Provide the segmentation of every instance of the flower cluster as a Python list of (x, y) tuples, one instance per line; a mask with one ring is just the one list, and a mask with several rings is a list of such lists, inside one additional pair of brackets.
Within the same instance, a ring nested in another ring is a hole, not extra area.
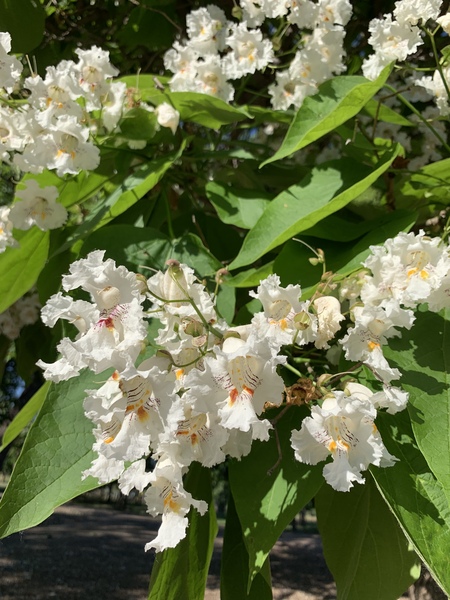
[[(207, 505), (191, 496), (183, 487), (183, 475), (194, 460), (209, 468), (230, 456), (239, 459), (249, 453), (254, 440), (268, 441), (273, 425), (263, 414), (267, 405), (278, 406), (283, 402), (285, 387), (277, 368), (287, 363), (282, 347), (329, 349), (345, 320), (338, 297), (318, 293), (302, 302), (300, 285), (281, 286), (278, 275), (269, 275), (251, 295), (263, 305), (247, 326), (231, 327), (217, 314), (214, 299), (189, 267), (170, 259), (167, 270), (146, 279), (104, 257), (104, 251), (96, 251), (72, 264), (61, 285), (66, 292), (81, 288), (90, 298), (74, 300), (61, 292), (53, 295), (42, 310), (42, 321), (51, 327), (61, 318), (74, 325), (75, 339), (63, 338), (58, 347), (61, 357), (53, 364), (40, 363), (46, 378), (56, 382), (74, 377), (85, 367), (98, 374), (110, 368), (113, 372), (99, 389), (86, 390), (85, 411), (94, 424), (96, 458), (84, 476), (92, 475), (103, 483), (118, 479), (120, 489), (126, 494), (133, 488), (144, 492), (149, 513), (163, 517), (157, 538), (145, 546), (159, 551), (177, 544), (185, 535), (188, 512), (192, 506), (203, 514)], [(433, 311), (450, 305), (450, 250), (422, 233), (401, 234), (373, 250), (364, 264), (365, 270), (341, 283), (341, 300), (348, 302), (353, 321), (340, 342), (348, 359), (368, 365), (383, 386), (377, 393), (349, 379), (342, 388), (319, 392), (319, 400), (298, 431), (292, 431), (291, 442), (297, 459), (313, 465), (331, 455), (334, 460), (324, 467), (325, 480), (337, 490), (348, 491), (355, 482), (363, 483), (362, 473), (369, 465), (390, 466), (395, 460), (385, 448), (374, 423), (378, 408), (394, 413), (405, 408), (408, 394), (390, 384), (401, 375), (389, 365), (381, 349), (388, 339), (399, 334), (397, 327), (411, 327), (414, 319), (412, 310), (425, 301)], [(142, 356), (147, 336), (146, 316), (157, 317), (162, 325), (154, 342), (159, 350), (151, 357)], [(152, 471), (146, 469), (150, 456), (154, 464)]]
[(442, 0), (397, 0), (393, 14), (384, 15), (383, 18), (374, 18), (369, 25), (369, 44), (374, 48), (374, 53), (364, 61), (362, 67), (364, 75), (370, 79), (376, 79), (385, 66), (394, 61), (405, 61), (407, 57), (415, 53), (423, 43), (422, 33), (419, 24), (424, 24), (429, 20), (437, 20), (441, 10)]
[[(75, 175), (84, 170), (96, 170), (100, 161), (100, 151), (94, 137), (98, 133), (108, 133), (119, 128), (120, 119), (128, 109), (126, 83), (112, 81), (118, 74), (118, 70), (110, 64), (108, 52), (95, 46), (88, 50), (77, 49), (78, 62), (63, 60), (55, 67), (48, 67), (44, 79), (35, 73), (24, 80), (23, 87), (28, 93), (27, 102), (16, 104), (13, 98), (6, 99), (0, 108), (0, 158), (5, 163), (19, 169), (23, 173), (39, 174), (45, 169), (55, 170), (58, 176)], [(25, 230), (35, 225), (44, 231), (61, 227), (67, 219), (67, 211), (57, 200), (59, 194), (55, 185), (41, 188), (36, 180), (27, 179), (25, 183), (26, 189), (17, 191), (17, 201), (10, 207), (0, 207), (0, 252), (18, 245), (12, 234), (12, 228)], [(21, 81), (22, 66), (16, 57), (8, 55), (11, 49), (11, 36), (7, 33), (0, 33), (0, 87), (2, 95), (19, 92)], [(163, 103), (154, 110), (158, 126), (170, 128), (174, 134), (179, 121), (179, 113), (167, 103)], [(151, 112), (153, 108), (141, 102), (142, 107)]]
[(273, 108), (283, 110), (292, 105), (299, 107), (305, 97), (316, 92), (319, 84), (344, 70), (343, 57), (344, 28), (351, 16), (351, 6), (348, 0), (320, 0), (316, 3), (310, 0), (299, 2), (277, 2), (265, 0), (258, 2), (242, 0), (240, 4), (243, 20), (239, 23), (229, 21), (222, 9), (212, 5), (192, 11), (187, 17), (187, 41), (183, 43), (178, 42), (165, 54), (165, 67), (174, 74), (169, 83), (172, 91), (193, 91), (208, 94), (229, 102), (233, 99), (235, 90), (231, 82), (264, 69), (280, 60), (276, 58), (272, 42), (264, 37), (262, 30), (258, 28), (267, 19), (282, 18), (286, 20), (287, 26), (307, 30), (308, 34), (303, 35), (300, 46), (288, 68), (277, 71), (276, 83), (269, 87)]
[(41, 306), (37, 292), (30, 292), (19, 299), (0, 315), (0, 334), (6, 336), (9, 340), (14, 341), (19, 337), (21, 329), (27, 325), (31, 325), (39, 320), (39, 314)]

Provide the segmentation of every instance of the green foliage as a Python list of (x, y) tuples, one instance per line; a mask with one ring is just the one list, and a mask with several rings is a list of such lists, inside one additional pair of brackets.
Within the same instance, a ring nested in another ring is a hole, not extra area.
[(264, 162), (261, 166), (286, 157), (314, 142), (347, 121), (358, 113), (373, 96), (385, 83), (390, 73), (391, 67), (386, 67), (377, 79), (372, 82), (363, 77), (355, 76), (346, 76), (336, 77), (320, 85), (318, 94), (306, 98), (293, 120), (280, 148), (272, 157)]
[[(229, 466), (229, 476), (230, 486), (243, 534), (243, 538), (248, 555), (249, 573), (249, 586), (259, 572), (264, 568), (270, 551), (283, 531), (294, 518), (315, 495), (323, 483), (322, 466), (309, 466), (295, 461), (290, 444), (290, 431), (300, 427), (302, 418), (308, 414), (307, 408), (292, 406), (274, 425), (275, 431), (269, 442), (255, 442), (254, 451), (240, 461), (232, 461)], [(274, 412), (275, 420), (278, 413)], [(251, 488), (252, 494), (247, 493)], [(280, 445), (278, 449), (277, 438)]]
[(39, 1), (40, 0), (0, 0), (0, 19), (2, 30), (10, 33), (12, 38), (12, 51), (15, 53), (26, 53), (35, 49), (40, 43), (44, 34), (45, 12)]
[(242, 526), (235, 508), (233, 496), (231, 496), (228, 504), (226, 525), (224, 535), (221, 568), (221, 586), (220, 591), (222, 600), (234, 600), (238, 598), (244, 600), (272, 600), (272, 590), (269, 558), (266, 558), (262, 567), (255, 575), (253, 580), (250, 576), (249, 567), (249, 554), (244, 539)]
[(95, 457), (92, 447), (93, 442), (92, 425), (83, 415), (82, 402), (85, 389), (100, 387), (101, 382), (87, 370), (77, 378), (51, 386), (43, 404), (29, 432), (7, 488), (0, 502), (0, 538), (36, 525), (40, 523), (50, 516), (55, 508), (84, 492), (98, 487), (99, 483), (92, 477), (82, 480), (81, 475)]
[(50, 382), (46, 382), (33, 396), (19, 412), (5, 430), (1, 441), (0, 452), (6, 448), (23, 430), (31, 421), (41, 408), (46, 398), (50, 386)]
[(4, 311), (27, 292), (29, 291), (36, 282), (39, 274), (44, 266), (47, 259), (49, 247), (49, 232), (43, 232), (35, 227), (25, 232), (18, 232), (16, 236), (20, 246), (19, 248), (7, 248), (3, 254), (0, 254), (0, 271), (3, 275), (0, 279), (0, 312)]
[(418, 312), (414, 329), (404, 333), (401, 338), (392, 342), (387, 354), (403, 373), (402, 384), (410, 395), (409, 410), (414, 437), (433, 474), (446, 492), (450, 501), (450, 456), (448, 452), (450, 441), (450, 391), (448, 386), (450, 358), (450, 312), (447, 308), (442, 314), (428, 312)]
[(319, 528), (322, 538), (326, 560), (336, 582), (339, 600), (358, 600), (362, 598), (366, 600), (396, 600), (420, 575), (420, 565), (414, 552), (408, 548), (407, 540), (372, 479), (368, 476), (365, 485), (356, 485), (347, 493), (337, 492), (327, 485), (323, 485), (316, 497), (315, 503)]
[(336, 212), (353, 200), (377, 180), (389, 167), (401, 149), (397, 145), (391, 150), (387, 151), (374, 169), (362, 164), (355, 166), (354, 161), (343, 159), (339, 161), (327, 163), (314, 168), (299, 184), (291, 187), (277, 196), (269, 205), (245, 239), (239, 255), (230, 265), (230, 269), (248, 265), (268, 252), (299, 233), (308, 229), (329, 215)]
[(381, 413), (377, 422), (385, 444), (389, 451), (399, 459), (395, 465), (387, 469), (371, 468), (372, 474), (383, 496), (418, 555), (428, 568), (438, 583), (446, 593), (450, 595), (450, 574), (448, 568), (448, 556), (450, 549), (450, 509), (446, 491), (430, 471), (428, 464), (418, 448), (412, 432), (410, 420), (406, 411), (393, 416)]

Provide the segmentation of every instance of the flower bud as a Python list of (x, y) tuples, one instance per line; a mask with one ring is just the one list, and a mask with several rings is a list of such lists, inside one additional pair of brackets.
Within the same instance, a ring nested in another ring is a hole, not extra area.
[(169, 301), (186, 300), (188, 295), (187, 290), (188, 285), (182, 268), (179, 262), (173, 259), (170, 259), (165, 263), (169, 266), (164, 274), (162, 285), (163, 296), (164, 300)]
[(309, 327), (310, 327), (312, 319), (311, 320), (311, 316), (307, 311), (303, 311), (295, 315), (293, 320), (296, 328), (301, 331), (305, 330)]
[(169, 104), (164, 102), (157, 106), (155, 110), (155, 114), (157, 118), (158, 123), (163, 127), (170, 128), (174, 136), (179, 123), (180, 117), (180, 113)]

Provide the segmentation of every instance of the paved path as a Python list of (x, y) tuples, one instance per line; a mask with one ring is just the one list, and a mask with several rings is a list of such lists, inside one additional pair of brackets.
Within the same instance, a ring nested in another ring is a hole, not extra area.
[[(57, 509), (52, 517), (39, 526), (0, 541), (0, 600), (116, 600), (146, 600), (149, 577), (154, 554), (143, 552), (144, 544), (155, 535), (158, 524), (145, 515), (141, 516), (104, 508), (94, 508), (72, 503)], [(336, 597), (334, 584), (323, 559), (319, 536), (285, 531), (271, 555), (271, 560), (275, 600), (332, 600)], [(219, 600), (220, 555), (222, 540), (219, 536), (216, 541), (205, 600)]]

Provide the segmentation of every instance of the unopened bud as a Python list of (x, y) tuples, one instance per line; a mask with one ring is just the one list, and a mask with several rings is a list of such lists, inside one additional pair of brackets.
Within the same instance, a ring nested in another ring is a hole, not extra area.
[(282, 41), (280, 37), (277, 36), (272, 39), (272, 45), (275, 52), (279, 51), (281, 49)]
[(138, 273), (136, 273), (136, 277), (141, 294), (145, 294), (148, 290), (147, 281), (146, 277), (142, 274)]
[(217, 271), (215, 276), (215, 280), (217, 284), (221, 284), (222, 283), (225, 276), (229, 274), (229, 272), (226, 268), (222, 268)]
[(232, 16), (238, 20), (241, 20), (243, 15), (243, 12), (240, 6), (235, 5), (232, 10)]
[(181, 300), (186, 300), (187, 294), (188, 296), (187, 289), (188, 285), (181, 265), (176, 259), (170, 259), (165, 263), (168, 267), (164, 275), (163, 284), (162, 284), (164, 300), (172, 301)]
[(230, 330), (226, 332), (223, 337), (223, 340), (225, 340), (229, 338), (236, 338), (241, 339), (241, 338), (240, 334), (236, 331), (232, 330)]
[(317, 381), (317, 384), (320, 386), (326, 385), (327, 384), (329, 380), (333, 378), (333, 375), (324, 373), (325, 374), (320, 375)]
[(195, 338), (199, 336), (204, 336), (204, 327), (202, 323), (192, 318), (188, 318), (183, 320), (182, 327), (186, 334), (191, 336)]
[(295, 326), (297, 329), (302, 331), (307, 329), (311, 324), (311, 317), (308, 312), (304, 311), (297, 313), (294, 317), (294, 322)]

